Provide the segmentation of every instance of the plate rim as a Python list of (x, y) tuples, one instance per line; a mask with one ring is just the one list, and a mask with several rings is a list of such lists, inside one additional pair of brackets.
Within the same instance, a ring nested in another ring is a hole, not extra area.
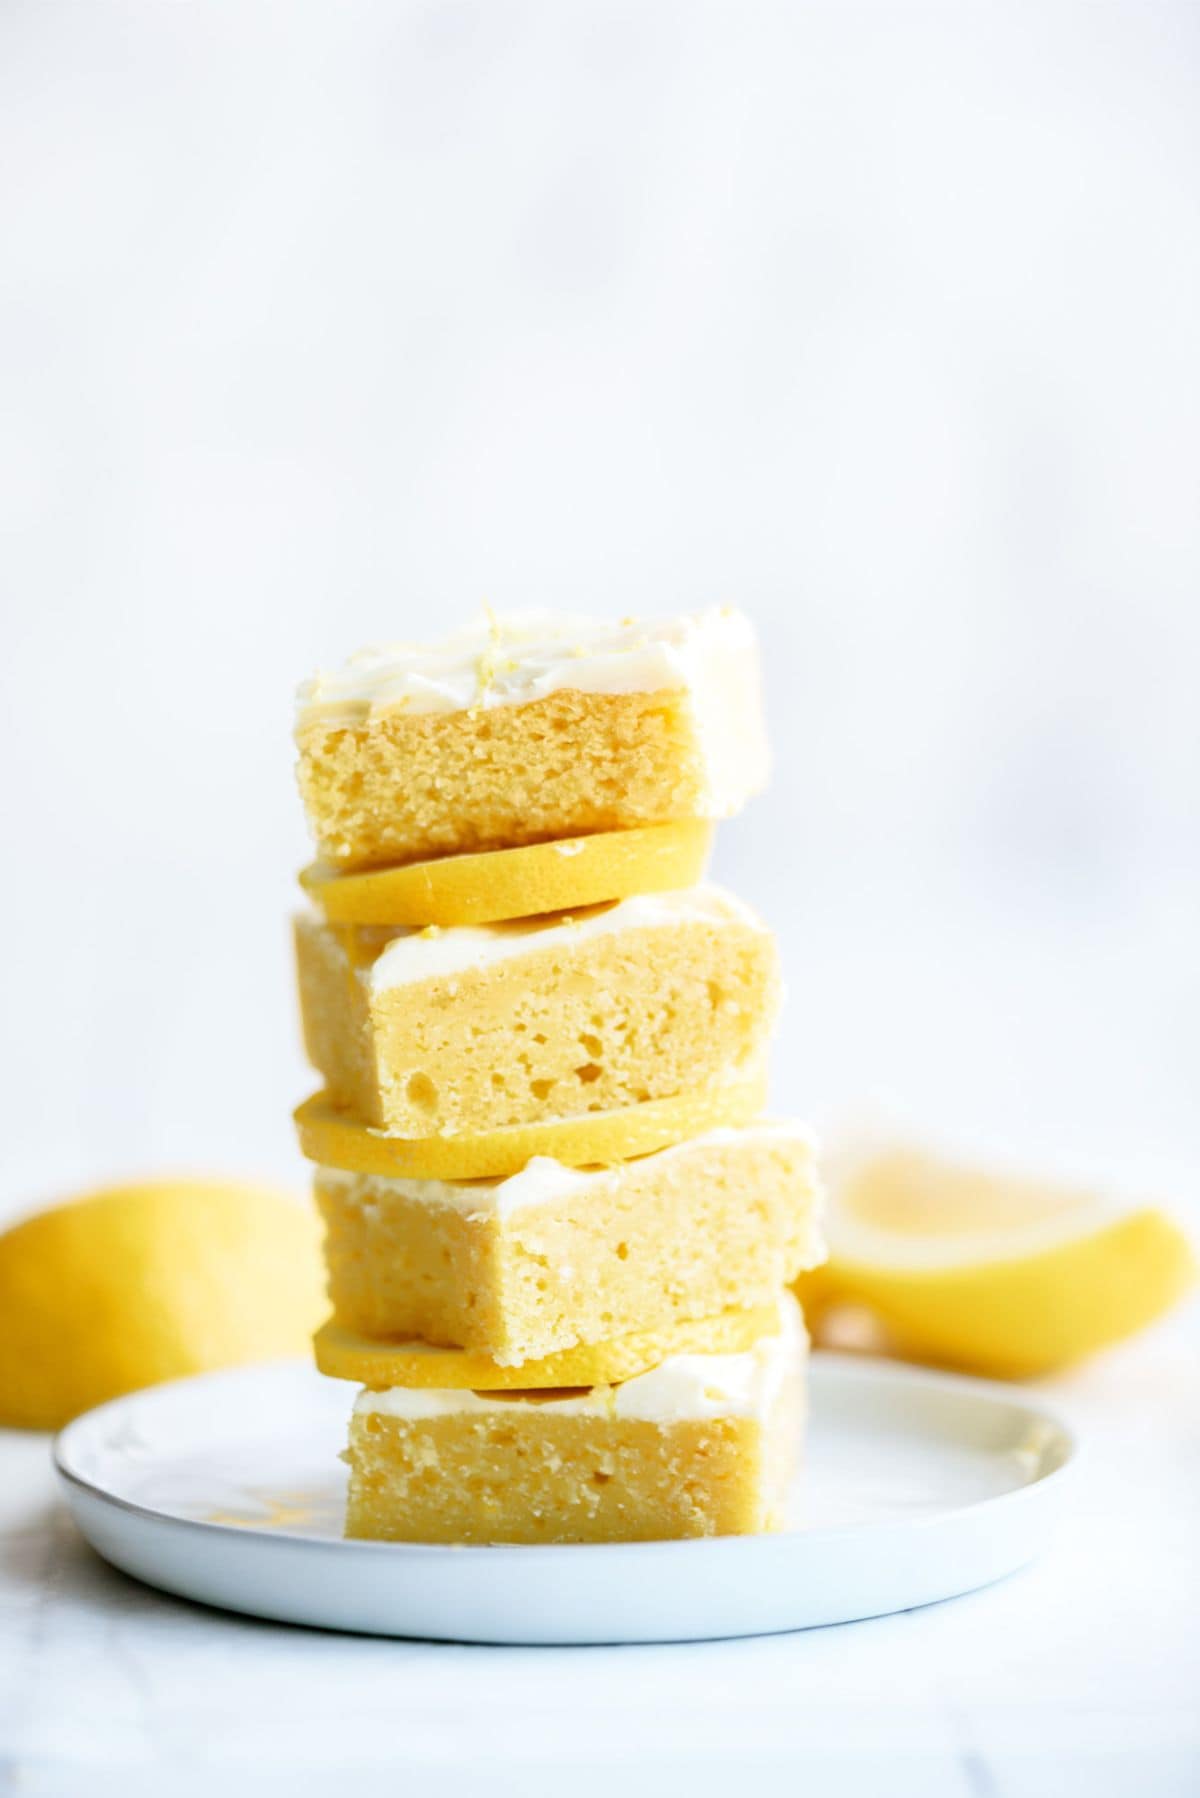
[(93, 1501), (122, 1511), (149, 1524), (222, 1535), (258, 1545), (298, 1546), (318, 1552), (357, 1551), (430, 1560), (486, 1557), (490, 1566), (499, 1558), (606, 1556), (658, 1556), (666, 1552), (674, 1558), (717, 1550), (746, 1554), (776, 1548), (789, 1538), (830, 1541), (886, 1529), (914, 1537), (955, 1520), (1023, 1501), (1053, 1485), (1059, 1490), (1077, 1474), (1081, 1453), (1080, 1437), (1053, 1404), (1019, 1398), (1022, 1388), (962, 1373), (836, 1350), (815, 1350), (810, 1370), (860, 1376), (869, 1382), (910, 1384), (1022, 1409), (1053, 1427), (1061, 1441), (1061, 1460), (1021, 1485), (917, 1517), (736, 1535), (610, 1543), (556, 1543), (440, 1544), (321, 1536), (293, 1529), (254, 1530), (242, 1524), (185, 1517), (123, 1497), (68, 1465), (72, 1436), (80, 1426), (138, 1400), (213, 1379), (312, 1365), (295, 1356), (190, 1374), (114, 1397), (74, 1417), (53, 1435), (51, 1462), (58, 1480)]

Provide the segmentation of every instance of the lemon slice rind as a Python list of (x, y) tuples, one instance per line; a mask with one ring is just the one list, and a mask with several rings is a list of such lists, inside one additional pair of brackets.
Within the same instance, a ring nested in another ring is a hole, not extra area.
[[(914, 1358), (998, 1378), (1029, 1378), (1068, 1366), (1138, 1331), (1168, 1310), (1196, 1280), (1195, 1258), (1187, 1236), (1169, 1215), (1153, 1205), (1123, 1204), (1105, 1196), (1068, 1193), (1047, 1183), (1047, 1212), (1041, 1219), (1025, 1215), (1010, 1228), (941, 1230), (886, 1226), (858, 1213), (834, 1190), (828, 1223), (830, 1260), (798, 1283), (797, 1290), (817, 1325), (838, 1306), (865, 1307), (883, 1326), (893, 1348)], [(930, 1181), (945, 1179), (945, 1168), (929, 1159)], [(921, 1201), (914, 1174), (914, 1204)], [(1026, 1201), (1031, 1183), (1021, 1182)]]
[(732, 1354), (746, 1351), (762, 1338), (779, 1332), (779, 1307), (768, 1305), (746, 1309), (730, 1309), (714, 1317), (671, 1323), (597, 1343), (576, 1345), (517, 1365), (503, 1365), (481, 1353), (417, 1341), (395, 1342), (370, 1339), (329, 1320), (314, 1336), (315, 1363), (322, 1373), (378, 1390), (399, 1387), (450, 1390), (547, 1390), (616, 1384), (647, 1372), (675, 1354)]
[(299, 882), (331, 923), (409, 927), (477, 925), (582, 908), (645, 893), (680, 890), (702, 880), (711, 847), (713, 825), (704, 820), (682, 820), (483, 853), (464, 854), (355, 874), (341, 874), (318, 863), (303, 870)]
[(452, 1180), (506, 1177), (521, 1171), (534, 1156), (546, 1156), (569, 1166), (607, 1165), (645, 1155), (716, 1128), (740, 1127), (756, 1118), (765, 1106), (766, 1082), (762, 1071), (757, 1068), (700, 1089), (615, 1110), (534, 1124), (509, 1126), (484, 1133), (405, 1138), (365, 1125), (331, 1105), (322, 1092), (301, 1104), (294, 1114), (302, 1153), (313, 1162), (345, 1171), (397, 1178)]

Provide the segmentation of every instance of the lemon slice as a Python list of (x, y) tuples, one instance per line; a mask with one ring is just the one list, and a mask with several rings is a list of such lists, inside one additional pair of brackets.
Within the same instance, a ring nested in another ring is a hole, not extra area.
[(644, 893), (683, 889), (702, 880), (714, 829), (707, 821), (687, 820), (578, 837), (493, 852), (459, 855), (358, 874), (342, 874), (316, 863), (301, 872), (300, 883), (332, 923), (421, 927), (475, 925), (570, 910)]
[(329, 1320), (314, 1336), (316, 1364), (322, 1373), (372, 1388), (407, 1387), (484, 1391), (497, 1390), (545, 1390), (615, 1384), (652, 1369), (673, 1354), (735, 1354), (749, 1349), (762, 1337), (778, 1333), (781, 1324), (777, 1305), (746, 1309), (730, 1309), (714, 1317), (678, 1322), (598, 1343), (579, 1345), (513, 1366), (501, 1365), (483, 1354), (416, 1341), (398, 1342), (366, 1338)]
[(346, 1171), (395, 1177), (453, 1180), (505, 1177), (520, 1171), (535, 1156), (547, 1156), (569, 1166), (606, 1165), (644, 1155), (718, 1127), (737, 1127), (750, 1122), (763, 1110), (766, 1096), (765, 1075), (756, 1069), (705, 1088), (628, 1107), (542, 1123), (504, 1127), (485, 1133), (405, 1138), (363, 1124), (332, 1106), (322, 1092), (305, 1101), (294, 1113), (302, 1153), (314, 1162)]
[(862, 1159), (831, 1184), (828, 1230), (831, 1256), (825, 1266), (802, 1279), (796, 1288), (820, 1334), (842, 1306), (865, 1307), (882, 1325), (889, 1344), (908, 1356), (999, 1377), (1028, 1377), (1068, 1365), (1138, 1330), (1169, 1308), (1193, 1282), (1196, 1267), (1188, 1240), (1171, 1218), (1151, 1205), (1118, 1205), (1085, 1190), (992, 1173), (939, 1159), (919, 1149), (895, 1146)]

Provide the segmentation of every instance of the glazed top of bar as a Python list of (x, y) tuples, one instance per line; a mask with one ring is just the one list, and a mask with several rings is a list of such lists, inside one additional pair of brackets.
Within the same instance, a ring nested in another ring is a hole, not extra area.
[(665, 620), (607, 619), (533, 610), (485, 614), (432, 645), (400, 642), (361, 649), (335, 670), (319, 673), (302, 684), (297, 695), (296, 733), (367, 723), (376, 715), (396, 710), (419, 714), (526, 704), (560, 690), (609, 695), (676, 690), (690, 690), (701, 714), (729, 687), (744, 685), (749, 674), (757, 681), (757, 640), (751, 620), (734, 608), (714, 608)]

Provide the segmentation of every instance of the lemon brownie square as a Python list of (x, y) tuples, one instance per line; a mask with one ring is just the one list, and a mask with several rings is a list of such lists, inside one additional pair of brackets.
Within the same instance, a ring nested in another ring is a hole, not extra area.
[(297, 697), (298, 784), (318, 853), (333, 869), (361, 869), (439, 855), (503, 848), (681, 819), (728, 817), (765, 784), (768, 769), (756, 637), (748, 618), (732, 609), (714, 609), (665, 621), (609, 620), (536, 612), (489, 615), (435, 645), (399, 643), (354, 654), (341, 668), (304, 683)]
[(721, 1129), (614, 1167), (577, 1170), (540, 1156), (510, 1179), (459, 1182), (383, 1178), (320, 1168), (314, 1190), (324, 1222), (328, 1291), (337, 1324), (371, 1337), (417, 1338), (476, 1351), (506, 1365), (518, 1365), (572, 1346), (769, 1302), (779, 1289), (824, 1256), (814, 1138), (801, 1125), (766, 1120), (741, 1130)]
[(299, 984), (306, 1047), (332, 1101), (366, 1124), (408, 1138), (476, 1133), (609, 1111), (735, 1078), (762, 1056), (780, 1001), (778, 959), (773, 936), (749, 909), (714, 886), (624, 900), (574, 917), (424, 931), (334, 927), (309, 914), (296, 922)]
[(783, 1526), (802, 1428), (806, 1337), (795, 1300), (784, 1299), (778, 1313), (778, 1328), (738, 1354), (679, 1354), (618, 1385), (563, 1392), (485, 1392), (407, 1388), (361, 1392), (355, 1404), (347, 1456), (350, 1472), (345, 1534), (351, 1537), (457, 1544), (616, 1542), (755, 1533)]

